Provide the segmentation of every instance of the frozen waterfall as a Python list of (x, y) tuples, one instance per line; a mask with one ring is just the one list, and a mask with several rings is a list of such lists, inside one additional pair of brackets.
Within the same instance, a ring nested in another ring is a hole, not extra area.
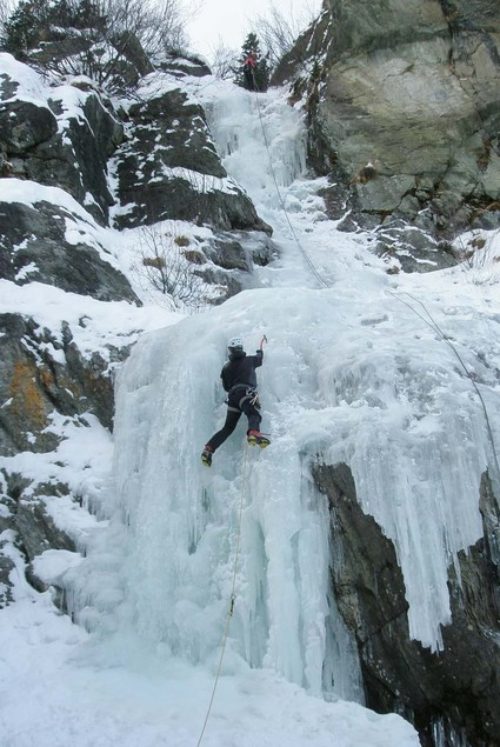
[[(114, 522), (123, 525), (122, 601), (110, 611), (115, 629), (130, 627), (155, 643), (164, 642), (174, 656), (186, 657), (195, 664), (217, 655), (230, 596), (240, 502), (243, 507), (235, 612), (231, 627), (231, 652), (252, 666), (272, 668), (316, 694), (334, 689), (340, 695), (359, 698), (359, 682), (347, 636), (329, 605), (329, 519), (324, 497), (313, 487), (309, 469), (312, 453), (301, 452), (295, 420), (303, 411), (306, 424), (319, 408), (315, 395), (317, 383), (309, 360), (314, 354), (309, 345), (303, 345), (288, 291), (260, 290), (243, 293), (209, 314), (192, 317), (162, 333), (143, 336), (124, 370), (118, 385), (115, 453), (116, 507)], [(225, 407), (218, 381), (226, 336), (241, 332), (249, 350), (257, 342), (256, 330), (266, 330), (272, 343), (261, 372), (264, 428), (272, 433), (273, 445), (266, 453), (246, 447), (244, 423), (217, 454), (210, 474), (199, 462), (199, 450), (224, 417)], [(318, 292), (310, 291), (303, 295), (317, 325)], [(277, 299), (281, 310), (276, 321), (269, 321), (276, 312)], [(329, 682), (323, 682), (324, 673), (329, 672)]]
[[(441, 627), (451, 617), (446, 576), (458, 553), (483, 535), (478, 495), (481, 474), (494, 463), (482, 411), (472, 386), (442, 339), (386, 290), (411, 291), (427, 302), (440, 323), (454, 339), (471, 371), (481, 380), (500, 443), (498, 383), (489, 360), (499, 360), (494, 344), (497, 320), (485, 297), (466, 278), (452, 283), (454, 270), (435, 275), (389, 279), (377, 258), (369, 254), (361, 237), (339, 233), (322, 212), (316, 186), (304, 178), (304, 131), (299, 114), (274, 92), (257, 97), (219, 82), (203, 92), (195, 80), (191, 88), (210, 108), (214, 136), (230, 174), (248, 190), (263, 218), (273, 223), (282, 260), (257, 274), (262, 287), (243, 292), (217, 308), (141, 338), (118, 379), (115, 437), (115, 488), (107, 508), (110, 518), (76, 583), (75, 602), (79, 617), (93, 628), (111, 633), (132, 631), (174, 657), (215, 666), (230, 596), (241, 501), (243, 505), (235, 606), (224, 672), (237, 672), (243, 666), (270, 668), (312, 693), (362, 700), (356, 650), (337, 614), (330, 590), (330, 526), (326, 500), (313, 485), (310, 468), (314, 460), (351, 465), (360, 503), (394, 543), (405, 581), (411, 635), (434, 650), (441, 646)], [(200, 449), (224, 418), (225, 408), (219, 377), (228, 337), (241, 334), (250, 353), (263, 332), (270, 339), (264, 365), (259, 371), (264, 431), (271, 434), (272, 446), (262, 453), (246, 447), (244, 423), (215, 455), (211, 472), (199, 464)], [(281, 216), (275, 177), (289, 207), (295, 227), (317, 266), (336, 282), (329, 289), (316, 290)]]

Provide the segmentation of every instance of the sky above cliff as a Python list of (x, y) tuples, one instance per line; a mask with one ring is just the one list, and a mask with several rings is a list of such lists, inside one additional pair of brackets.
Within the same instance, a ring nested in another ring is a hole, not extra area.
[(225, 0), (202, 0), (202, 6), (190, 23), (187, 30), (194, 50), (210, 58), (221, 40), (226, 47), (239, 49), (248, 33), (253, 30), (258, 31), (255, 22), (260, 16), (268, 16), (274, 6), (289, 20), (294, 19), (294, 25), (318, 12), (321, 6), (321, 0), (251, 0), (232, 0), (230, 4)]

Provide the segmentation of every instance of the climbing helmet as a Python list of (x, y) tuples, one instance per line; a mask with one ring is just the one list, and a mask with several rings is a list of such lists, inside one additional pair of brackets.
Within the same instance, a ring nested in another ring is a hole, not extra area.
[(234, 337), (229, 340), (228, 345), (228, 349), (231, 350), (243, 350), (243, 342), (241, 338), (242, 337)]

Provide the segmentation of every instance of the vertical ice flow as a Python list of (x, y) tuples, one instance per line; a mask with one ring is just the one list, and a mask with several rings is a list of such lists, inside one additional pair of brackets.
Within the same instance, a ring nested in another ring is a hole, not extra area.
[[(108, 628), (131, 628), (154, 643), (162, 642), (173, 653), (195, 662), (212, 661), (216, 658), (230, 594), (237, 539), (239, 508), (242, 501), (241, 546), (237, 577), (237, 597), (226, 664), (231, 668), (243, 659), (252, 666), (269, 666), (315, 693), (332, 689), (344, 697), (359, 698), (359, 675), (354, 647), (338, 616), (329, 581), (329, 518), (325, 499), (311, 485), (310, 462), (320, 456), (328, 463), (347, 462), (353, 471), (360, 503), (393, 542), (401, 564), (409, 607), (410, 634), (427, 646), (440, 647), (440, 628), (450, 620), (447, 571), (459, 551), (475, 543), (482, 533), (478, 499), (480, 476), (492, 459), (481, 409), (469, 382), (457, 368), (448, 348), (408, 310), (401, 311), (385, 293), (387, 276), (374, 270), (369, 255), (329, 225), (328, 241), (313, 222), (308, 227), (322, 252), (335, 237), (335, 252), (328, 255), (334, 271), (343, 263), (343, 283), (319, 292), (301, 287), (246, 291), (220, 307), (140, 340), (123, 370), (117, 390), (115, 471), (117, 487), (110, 532), (119, 537), (122, 567), (113, 605), (100, 598)], [(232, 88), (230, 93), (211, 95), (211, 126), (229, 172), (247, 188), (263, 217), (278, 215), (279, 204), (268, 161), (270, 152), (286, 200), (303, 168), (304, 140), (299, 115), (274, 93), (262, 97), (261, 108), (270, 151), (266, 148), (255, 98)], [(271, 433), (273, 447), (261, 453), (246, 448), (243, 423), (218, 453), (211, 473), (199, 466), (200, 447), (222, 422), (226, 411), (218, 380), (227, 338), (241, 333), (250, 352), (263, 331), (271, 341), (264, 368), (260, 372), (265, 430)], [(442, 303), (435, 311), (486, 388), (492, 422), (500, 422), (495, 373), (495, 320), (470, 299), (469, 290), (451, 321)], [(420, 297), (434, 296), (423, 280), (418, 280)], [(448, 279), (438, 289), (445, 296)]]
[[(162, 333), (145, 337), (135, 349), (122, 374), (117, 391), (116, 464), (118, 507), (128, 524), (123, 575), (126, 581), (125, 599), (119, 611), (119, 626), (130, 626), (153, 642), (166, 642), (172, 653), (199, 662), (216, 655), (230, 595), (237, 540), (239, 509), (242, 502), (241, 544), (237, 580), (237, 602), (231, 629), (232, 652), (254, 666), (269, 666), (318, 695), (323, 691), (323, 664), (326, 654), (328, 631), (328, 518), (324, 498), (314, 490), (310, 480), (308, 457), (300, 458), (295, 439), (287, 435), (278, 416), (281, 396), (286, 400), (301, 388), (302, 354), (286, 344), (280, 354), (282, 365), (280, 376), (271, 373), (263, 390), (266, 403), (264, 427), (272, 430), (273, 446), (268, 453), (246, 447), (244, 424), (216, 455), (214, 468), (209, 474), (199, 463), (200, 448), (224, 417), (223, 396), (217, 385), (227, 335), (242, 331), (249, 349), (257, 342), (253, 323), (262, 321), (257, 292), (245, 293), (209, 315), (191, 318)], [(266, 291), (262, 298), (264, 313), (275, 300), (274, 292)]]
[(301, 114), (288, 105), (280, 89), (271, 90), (266, 96), (255, 96), (241, 89), (228, 96), (219, 96), (208, 104), (210, 126), (218, 151), (229, 174), (245, 187), (259, 209), (280, 208), (277, 186), (286, 198), (286, 188), (304, 172), (306, 163), (305, 151), (306, 135)]

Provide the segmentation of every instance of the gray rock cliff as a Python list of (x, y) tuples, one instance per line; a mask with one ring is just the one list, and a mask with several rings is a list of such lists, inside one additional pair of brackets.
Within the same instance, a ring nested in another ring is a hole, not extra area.
[[(74, 218), (70, 210), (57, 206), (42, 199), (31, 206), (14, 202), (0, 202), (0, 246), (2, 250), (2, 263), (0, 267), (0, 276), (14, 281), (20, 285), (35, 281), (58, 287), (66, 291), (90, 296), (102, 301), (126, 300), (136, 304), (140, 303), (125, 277), (109, 262), (103, 260), (97, 250), (82, 239), (81, 243), (69, 243), (66, 237), (67, 222), (71, 223)], [(101, 246), (101, 251), (105, 256), (105, 250)]]
[(332, 582), (341, 615), (357, 641), (367, 705), (380, 712), (399, 712), (415, 724), (420, 733), (423, 745), (448, 744), (465, 744), (477, 747), (495, 747), (500, 730), (498, 703), (500, 699), (500, 652), (497, 641), (500, 631), (498, 535), (500, 531), (500, 510), (488, 476), (484, 474), (481, 486), (480, 509), (483, 517), (484, 538), (459, 556), (461, 582), (450, 565), (448, 582), (453, 620), (442, 629), (444, 649), (435, 654), (410, 638), (406, 613), (408, 608), (403, 578), (393, 545), (371, 516), (364, 514), (357, 500), (355, 484), (349, 466), (340, 464), (316, 466), (314, 475), (319, 488), (328, 496), (331, 518), (332, 545), (335, 549), (332, 558)]
[(0, 67), (0, 78), (3, 82), (0, 104), (0, 149), (12, 165), (12, 174), (23, 179), (29, 179), (48, 186), (56, 186), (65, 190), (87, 209), (98, 222), (107, 224), (109, 207), (114, 203), (107, 182), (107, 161), (123, 137), (123, 130), (114, 113), (110, 102), (87, 85), (83, 91), (78, 85), (55, 87), (53, 96), (43, 105), (16, 98), (17, 82), (10, 80), (7, 74), (2, 75)]
[[(275, 82), (294, 81), (294, 96), (303, 96), (308, 113), (310, 162), (319, 172), (330, 174), (335, 185), (330, 200), (333, 212), (351, 210), (345, 224), (346, 231), (361, 226), (389, 225), (404, 238), (405, 232), (398, 221), (413, 225), (431, 240), (447, 240), (464, 228), (500, 226), (500, 5), (493, 0), (377, 0), (373, 2), (325, 0), (320, 18), (298, 41), (296, 47), (286, 56), (275, 74)], [(381, 238), (379, 252), (394, 249), (395, 243)]]

